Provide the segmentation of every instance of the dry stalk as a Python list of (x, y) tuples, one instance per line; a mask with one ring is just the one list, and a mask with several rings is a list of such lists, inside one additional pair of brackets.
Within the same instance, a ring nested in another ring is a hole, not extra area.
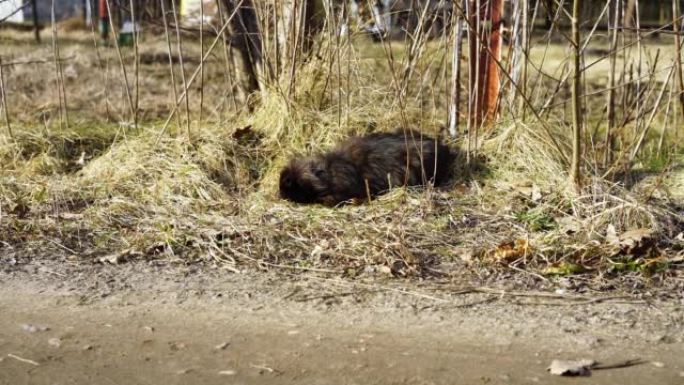
[(573, 142), (572, 162), (570, 169), (570, 179), (577, 191), (581, 188), (581, 175), (580, 166), (582, 153), (581, 142), (583, 122), (582, 108), (580, 96), (581, 94), (581, 76), (582, 72), (581, 65), (581, 56), (582, 54), (580, 44), (579, 20), (581, 16), (581, 0), (573, 0), (572, 29), (572, 38), (571, 43), (574, 50), (573, 54), (574, 66), (572, 90), (573, 120)]
[[(159, 132), (156, 142), (158, 142), (166, 131), (171, 120), (176, 113), (180, 104), (186, 98), (189, 86), (191, 86), (194, 80), (200, 71), (200, 67), (198, 66), (188, 81), (186, 86), (177, 100), (168, 117)], [(235, 16), (239, 8), (237, 6), (235, 9), (225, 22), (209, 48), (201, 59), (200, 63), (206, 61), (223, 34), (230, 24)]]
[(665, 92), (674, 72), (676, 72), (676, 65), (672, 65), (666, 79), (663, 84), (655, 102), (654, 106), (651, 111), (649, 118), (641, 132), (635, 145), (631, 153), (629, 158), (629, 162), (632, 163), (636, 157), (644, 143), (645, 138), (649, 130), (657, 112), (661, 104)]
[(135, 121), (136, 112), (135, 109), (135, 105), (130, 90), (127, 72), (126, 67), (123, 60), (123, 56), (116, 36), (118, 36), (114, 25), (111, 21), (115, 20), (112, 13), (110, 2), (110, 0), (105, 0), (106, 5), (111, 27), (112, 29), (112, 34), (115, 38), (113, 39), (117, 53), (118, 58), (120, 67), (124, 81), (124, 86), (126, 95), (130, 110), (132, 120)]
[[(172, 3), (171, 1), (174, 20), (176, 35), (176, 41), (179, 64), (184, 93), (187, 93), (189, 85), (186, 79), (185, 71), (184, 67), (182, 43), (177, 12), (174, 0)], [(190, 128), (190, 124), (191, 116), (190, 118), (189, 97), (184, 98), (185, 103), (186, 123), (186, 133), (188, 141), (192, 143), (192, 138)], [(199, 66), (200, 72), (203, 67), (203, 59), (202, 59)]]
[(8, 136), (11, 140), (15, 140), (14, 139), (12, 128), (10, 122), (9, 111), (6, 93), (5, 88), (3, 65), (2, 57), (0, 57), (0, 96), (2, 99), (2, 108), (6, 126)]
[(199, 34), (200, 42), (200, 90), (199, 111), (198, 126), (201, 130), (202, 125), (204, 98), (204, 63), (201, 59), (204, 55), (204, 32), (203, 34), (204, 26), (204, 1), (200, 0), (200, 36)]
[(662, 151), (665, 137), (668, 126), (670, 119), (670, 110), (673, 102), (674, 88), (676, 87), (669, 86), (669, 95), (666, 109), (664, 117), (664, 121), (663, 125), (658, 142), (657, 149), (657, 155), (661, 156), (663, 155)]
[[(106, 69), (103, 63), (103, 58), (100, 51), (100, 48), (97, 42), (97, 34), (95, 28), (96, 23), (94, 14), (93, 13), (90, 23), (90, 29), (92, 38), (93, 46), (95, 49), (95, 53), (99, 69), (102, 74), (103, 78), (103, 93), (105, 97), (106, 115), (109, 119), (109, 91), (107, 86), (108, 80), (107, 76)], [(93, 10), (95, 9), (94, 4), (94, 0), (85, 0), (90, 2), (90, 9)]]
[(681, 30), (680, 23), (681, 19), (680, 6), (679, 1), (673, 0), (672, 3), (672, 24), (674, 35), (675, 63), (675, 79), (677, 90), (677, 98), (680, 102), (680, 109), (684, 117), (684, 81), (682, 72), (681, 53), (681, 35), (680, 37)]
[[(637, 77), (641, 79), (642, 71), (643, 52), (641, 43), (642, 39), (640, 28), (639, 0), (630, 0), (630, 3), (634, 4), (634, 9), (633, 14), (629, 16), (634, 18), (633, 21), (635, 24), (636, 31), (635, 31), (637, 43), (636, 47), (637, 51), (637, 60), (636, 67)], [(642, 110), (643, 106), (642, 99), (637, 96), (636, 100), (635, 117), (635, 126), (634, 124), (635, 133), (638, 133), (641, 129), (643, 111)], [(636, 83), (636, 91), (637, 95), (641, 94), (641, 83), (640, 81)]]
[[(392, 77), (392, 87), (395, 94), (396, 100), (400, 113), (402, 126), (406, 127), (408, 124), (408, 119), (405, 113), (406, 103), (405, 97), (402, 92), (402, 84), (397, 76), (397, 65), (392, 46), (392, 42), (391, 39), (386, 39), (381, 33), (380, 38), (380, 42), (390, 69), (390, 73)], [(371, 10), (374, 5), (372, 0), (367, 0), (367, 5)]]
[[(303, 14), (303, 7), (299, 0), (293, 0), (287, 4), (292, 5), (288, 14), (290, 15), (288, 37), (286, 40), (289, 44), (287, 49), (284, 49), (285, 52), (289, 52), (291, 54), (288, 92), (289, 97), (293, 97), (294, 93), (296, 75), (297, 59), (302, 31), (298, 27), (304, 23), (302, 12)], [(288, 20), (284, 20), (284, 23), (288, 23)], [(308, 0), (300, 0), (305, 2)]]
[(459, 6), (455, 1), (453, 13), (457, 16), (452, 26), (454, 30), (452, 34), (454, 47), (453, 51), (452, 64), (451, 93), (451, 97), (449, 105), (449, 133), (453, 138), (457, 137), (458, 132), (460, 109), (460, 94), (461, 72), (462, 45), (463, 37), (463, 33), (461, 13), (456, 10)]
[[(167, 13), (165, 7), (165, 0), (160, 0), (162, 12), (163, 17), (162, 17), (164, 29), (165, 38), (167, 46), (167, 50), (169, 62), (169, 69), (171, 81), (173, 100), (174, 104), (178, 99), (176, 82), (175, 77), (175, 73), (173, 61), (171, 41), (170, 34), (168, 26)], [(181, 119), (180, 115), (176, 115), (177, 120), (177, 124), (180, 129), (181, 126)]]
[(610, 63), (608, 87), (607, 117), (608, 121), (608, 126), (606, 127), (605, 148), (603, 167), (606, 168), (612, 163), (613, 155), (614, 140), (613, 133), (616, 128), (616, 91), (615, 84), (617, 57), (618, 31), (618, 23), (622, 0), (609, 0), (614, 9), (613, 18), (611, 24), (611, 14), (608, 15), (608, 32), (611, 37), (609, 59)]
[(59, 54), (59, 48), (56, 23), (55, 20), (55, 0), (51, 0), (51, 12), (52, 34), (52, 43), (56, 77), (56, 82), (59, 99), (60, 128), (64, 129), (69, 127), (69, 122), (67, 101), (63, 74)]
[(130, 0), (130, 7), (131, 21), (133, 25), (134, 51), (134, 92), (135, 90), (133, 113), (133, 124), (136, 131), (138, 130), (138, 122), (139, 100), (139, 69), (140, 65), (139, 44), (139, 33), (136, 16), (135, 0)]
[[(217, 31), (216, 35), (222, 38), (221, 39), (223, 44), (223, 58), (225, 63), (224, 68), (224, 74), (226, 82), (230, 90), (236, 91), (236, 86), (234, 80), (231, 75), (233, 71), (233, 62), (230, 57), (230, 48), (227, 37), (221, 34)], [(215, 0), (220, 26), (225, 24), (223, 8), (221, 0)], [(238, 111), (238, 100), (237, 102), (238, 92), (231, 92), (230, 100), (232, 101), (234, 111)], [(173, 100), (177, 100), (176, 95)]]
[[(530, 49), (530, 38), (534, 24), (528, 26), (529, 8), (529, 2), (525, 0), (521, 0), (521, 16), (522, 20), (521, 25), (521, 34), (520, 49), (523, 56), (521, 62), (521, 72), (519, 82), (522, 96), (527, 94), (527, 89)], [(523, 121), (526, 119), (527, 106), (521, 100), (519, 108), (521, 110), (520, 115)], [(535, 15), (531, 16), (533, 21), (535, 17), (537, 6), (535, 8)]]

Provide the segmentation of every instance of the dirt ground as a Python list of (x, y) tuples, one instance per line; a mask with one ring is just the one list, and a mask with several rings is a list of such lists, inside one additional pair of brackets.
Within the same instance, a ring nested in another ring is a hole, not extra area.
[[(239, 384), (262, 383), (295, 384), (646, 384), (684, 384), (684, 298), (681, 293), (673, 293), (668, 300), (639, 300), (614, 296), (588, 301), (515, 293), (467, 293), (453, 285), (390, 280), (380, 283), (364, 283), (304, 274), (292, 275), (270, 272), (236, 272), (192, 266), (177, 267), (138, 262), (115, 266), (36, 261), (25, 264), (0, 263), (0, 384)], [(589, 378), (552, 377), (545, 369), (553, 359), (591, 358), (607, 365), (638, 358), (644, 362), (630, 368), (595, 370)]]

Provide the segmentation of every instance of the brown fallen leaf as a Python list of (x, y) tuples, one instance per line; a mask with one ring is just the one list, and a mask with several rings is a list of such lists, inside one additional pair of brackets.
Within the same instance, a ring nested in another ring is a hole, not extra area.
[(610, 225), (609, 224), (606, 235), (606, 241), (615, 249), (615, 253), (620, 253), (635, 256), (640, 256), (645, 254), (655, 246), (655, 240), (653, 232), (651, 229), (643, 228), (627, 231), (617, 236), (614, 226)]
[(237, 129), (232, 135), (233, 139), (239, 140), (246, 136), (251, 135), (252, 133), (252, 126), (250, 125), (245, 126), (245, 127)]
[(485, 253), (485, 258), (501, 263), (510, 263), (520, 258), (530, 254), (532, 250), (527, 239), (518, 239), (516, 240), (499, 244), (496, 248)]

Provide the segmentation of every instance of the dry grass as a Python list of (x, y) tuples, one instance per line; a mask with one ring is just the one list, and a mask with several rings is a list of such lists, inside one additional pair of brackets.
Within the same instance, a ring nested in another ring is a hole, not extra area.
[[(444, 91), (436, 90), (427, 98), (422, 96), (430, 79), (436, 80), (436, 46), (430, 48), (411, 83), (418, 91), (398, 104), (386, 60), (364, 49), (363, 41), (345, 53), (343, 71), (319, 57), (300, 66), (295, 90), (290, 94), (286, 78), (270, 87), (252, 113), (247, 113), (226, 87), (227, 78), (221, 53), (212, 56), (205, 81), (205, 122), (191, 121), (192, 141), (185, 138), (183, 124), (160, 134), (161, 121), (167, 118), (171, 106), (169, 66), (165, 61), (142, 66), (140, 98), (143, 122), (137, 131), (130, 126), (121, 77), (111, 49), (101, 48), (102, 61), (87, 43), (89, 35), (80, 31), (60, 52), (78, 75), (66, 84), (72, 126), (60, 129), (56, 115), (57, 89), (35, 73), (46, 64), (18, 65), (8, 77), (14, 137), (0, 129), (0, 240), (5, 248), (57, 248), (80, 259), (91, 260), (108, 254), (183, 261), (215, 261), (235, 269), (245, 265), (321, 271), (349, 276), (466, 276), (486, 281), (513, 273), (526, 285), (549, 283), (556, 276), (568, 276), (602, 290), (611, 286), (615, 278), (633, 277), (639, 282), (659, 282), (666, 277), (681, 276), (684, 222), (682, 194), (684, 179), (680, 163), (670, 162), (669, 167), (638, 181), (631, 170), (623, 179), (604, 179), (596, 172), (580, 193), (568, 190), (565, 157), (551, 146), (538, 123), (514, 121), (508, 115), (482, 140), (476, 161), (468, 165), (460, 158), (452, 185), (445, 190), (395, 190), (370, 204), (332, 208), (295, 206), (277, 199), (277, 178), (280, 167), (291, 154), (324, 150), (350, 134), (389, 129), (406, 124), (434, 134), (442, 124)], [(611, 239), (613, 229), (618, 236), (631, 229), (649, 229), (647, 251), (624, 250)], [(16, 61), (42, 60), (50, 56), (48, 47), (27, 51), (18, 43), (2, 50)], [(140, 52), (164, 52), (164, 40), (147, 38)], [(568, 143), (569, 130), (557, 124), (553, 135), (561, 144)], [(199, 57), (197, 45), (186, 44), (188, 57)], [(193, 120), (199, 106), (194, 88), (191, 97)], [(25, 35), (2, 38), (25, 43)], [(591, 171), (593, 159), (586, 159), (586, 168)], [(460, 140), (450, 143), (455, 147), (465, 147)]]

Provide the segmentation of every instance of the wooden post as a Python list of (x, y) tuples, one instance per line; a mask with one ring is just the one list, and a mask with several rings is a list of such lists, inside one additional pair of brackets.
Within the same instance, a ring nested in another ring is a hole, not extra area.
[(32, 4), (32, 14), (34, 30), (34, 36), (37, 43), (40, 43), (41, 41), (40, 33), (40, 29), (38, 17), (37, 0), (31, 0)]
[[(499, 68), (497, 62), (501, 60), (503, 17), (503, 0), (470, 0), (470, 24), (472, 28), (476, 28), (475, 39), (470, 39), (470, 83), (471, 91), (476, 91), (474, 124), (479, 125), (485, 123), (491, 123), (496, 117), (500, 85)], [(471, 89), (476, 86), (476, 90)]]

